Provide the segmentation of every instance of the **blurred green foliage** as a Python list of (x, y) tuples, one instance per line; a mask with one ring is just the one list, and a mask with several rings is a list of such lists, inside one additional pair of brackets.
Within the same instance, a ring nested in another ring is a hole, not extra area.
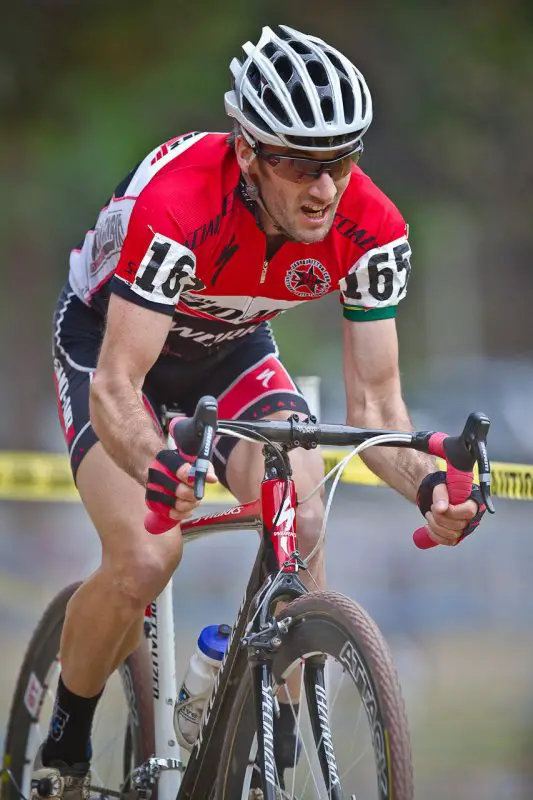
[[(52, 305), (67, 274), (68, 249), (82, 237), (115, 185), (148, 150), (174, 134), (195, 129), (228, 130), (222, 98), (229, 82), (228, 63), (246, 39), (257, 40), (262, 25), (282, 22), (320, 36), (345, 52), (362, 69), (374, 95), (375, 115), (362, 166), (398, 205), (411, 226), (414, 268), (408, 299), (402, 304), (399, 320), (404, 370), (415, 377), (429, 354), (464, 354), (529, 355), (533, 336), (529, 296), (533, 287), (529, 262), (532, 248), (533, 110), (533, 4), (517, 0), (407, 1), (369, 3), (303, 0), (222, 4), (207, 0), (195, 4), (157, 0), (151, 3), (68, 0), (17, 0), (4, 15), (0, 56), (0, 233), (3, 253), (0, 328), (3, 362), (11, 379), (0, 406), (17, 415), (16, 436), (25, 438), (24, 422), (30, 412), (29, 389), (37, 386), (50, 399), (49, 331)], [(275, 327), (287, 365), (297, 371), (338, 372), (341, 360), (335, 297), (281, 319)]]

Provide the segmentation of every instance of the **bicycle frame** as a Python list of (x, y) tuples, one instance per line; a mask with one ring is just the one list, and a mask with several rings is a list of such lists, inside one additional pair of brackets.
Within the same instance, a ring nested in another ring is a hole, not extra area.
[[(293, 480), (279, 478), (273, 460), (266, 457), (267, 473), (261, 484), (261, 495), (259, 500), (185, 521), (180, 525), (184, 543), (217, 532), (255, 529), (262, 537), (256, 560), (210, 697), (204, 711), (197, 740), (191, 751), (187, 768), (183, 767), (174, 731), (174, 706), (177, 690), (174, 645), (174, 623), (172, 601), (172, 580), (146, 611), (151, 641), (156, 757), (149, 768), (150, 778), (157, 779), (158, 800), (205, 800), (215, 779), (218, 752), (225, 731), (217, 730), (217, 721), (224, 708), (228, 686), (241, 679), (250, 661), (241, 640), (256, 633), (270, 621), (273, 607), (281, 599), (293, 599), (308, 591), (298, 578), (298, 570), (296, 524), (296, 495)], [(274, 702), (269, 684), (267, 696), (261, 688), (269, 678), (269, 673), (264, 673), (265, 659), (258, 658), (254, 691), (257, 695), (257, 713), (272, 719)], [(273, 762), (273, 749), (271, 741), (263, 742), (262, 725), (258, 724), (260, 755), (266, 750), (267, 769)], [(273, 587), (273, 577), (281, 573), (280, 578)]]
[[(136, 771), (156, 778), (168, 769), (158, 787), (161, 800), (206, 800), (215, 780), (218, 755), (226, 730), (222, 723), (229, 712), (228, 687), (239, 682), (251, 666), (259, 761), (263, 777), (264, 800), (276, 799), (273, 735), (274, 701), (271, 682), (273, 653), (290, 626), (289, 618), (278, 624), (272, 615), (278, 600), (295, 599), (308, 591), (297, 574), (302, 563), (297, 554), (296, 521), (296, 500), (287, 451), (275, 448), (271, 441), (289, 448), (301, 446), (310, 449), (322, 443), (339, 446), (368, 443), (392, 447), (406, 447), (446, 458), (449, 478), (448, 487), (451, 501), (456, 504), (467, 498), (471, 490), (473, 466), (477, 462), (483, 499), (489, 511), (494, 512), (490, 497), (490, 468), (485, 443), (490, 421), (481, 413), (470, 414), (460, 437), (448, 437), (441, 433), (374, 430), (332, 425), (317, 425), (314, 417), (301, 424), (296, 414), (286, 421), (230, 422), (216, 419), (216, 399), (207, 397), (200, 400), (193, 418), (181, 424), (181, 434), (197, 454), (195, 486), (203, 486), (215, 431), (257, 434), (264, 441), (265, 471), (259, 500), (182, 523), (182, 533), (185, 541), (219, 530), (255, 529), (263, 535), (244, 598), (200, 725), (199, 733), (185, 771), (179, 760), (179, 750), (173, 734), (173, 708), (176, 689), (173, 646), (173, 622), (170, 584), (152, 608), (152, 631), (156, 645), (152, 652), (157, 758), (148, 766)], [(330, 796), (337, 798), (338, 777), (334, 754), (326, 746), (330, 739), (323, 664), (313, 659), (310, 676), (304, 677), (306, 687), (313, 685), (317, 691), (315, 715), (321, 722), (312, 730), (326, 785), (336, 789)], [(278, 469), (280, 457), (283, 461), (282, 470)], [(199, 426), (202, 440), (197, 442)]]

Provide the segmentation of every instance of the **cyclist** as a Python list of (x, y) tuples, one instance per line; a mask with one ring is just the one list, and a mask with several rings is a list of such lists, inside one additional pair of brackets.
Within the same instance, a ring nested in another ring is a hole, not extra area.
[[(395, 206), (357, 165), (372, 116), (371, 96), (362, 74), (338, 51), (318, 39), (281, 25), (275, 30), (265, 27), (257, 44), (245, 43), (243, 60), (231, 61), (232, 87), (225, 96), (225, 107), (235, 126), (231, 134), (195, 132), (174, 138), (154, 150), (120, 183), (79, 246), (71, 252), (69, 277), (56, 306), (53, 343), (59, 409), (77, 488), (102, 541), (102, 563), (73, 596), (68, 608), (61, 644), (62, 672), (48, 735), (36, 758), (32, 795), (81, 799), (88, 795), (91, 722), (106, 679), (139, 642), (145, 606), (162, 590), (181, 559), (180, 521), (190, 516), (197, 504), (187, 480), (190, 468), (176, 451), (166, 450), (157, 417), (161, 405), (175, 402), (189, 416), (202, 394), (217, 396), (221, 417), (249, 419), (310, 413), (305, 400), (280, 361), (268, 320), (294, 306), (340, 290), (344, 319), (344, 366), (348, 424), (380, 428), (411, 429), (401, 392), (395, 317), (397, 304), (405, 295), (411, 265), (407, 226)], [(409, 450), (377, 449), (363, 457), (371, 469), (412, 502), (418, 499), (433, 540), (450, 545), (479, 521), (483, 507), (473, 499), (453, 508), (433, 459)], [(213, 464), (217, 477), (242, 503), (256, 499), (264, 465), (259, 445), (223, 437), (216, 442)], [(297, 491), (306, 496), (324, 475), (320, 452), (295, 451), (291, 456)], [(323, 511), (320, 497), (300, 507), (297, 522), (302, 553), (310, 553), (320, 530)], [(145, 501), (177, 523), (166, 535), (150, 536), (144, 529)], [(176, 479), (171, 508), (157, 503), (159, 477), (166, 466)], [(290, 740), (293, 713), (282, 704), (278, 741)], [(325, 584), (321, 553), (314, 559), (313, 581)], [(282, 769), (287, 754), (276, 752)]]

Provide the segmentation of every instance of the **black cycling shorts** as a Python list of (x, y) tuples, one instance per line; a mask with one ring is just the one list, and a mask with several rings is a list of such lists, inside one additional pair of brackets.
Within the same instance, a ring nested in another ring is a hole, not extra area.
[[(200, 397), (210, 394), (218, 399), (220, 419), (259, 419), (280, 410), (309, 414), (307, 403), (279, 359), (277, 348), (268, 324), (264, 323), (251, 333), (206, 358), (194, 361), (185, 361), (173, 356), (161, 356), (146, 377), (143, 389), (144, 402), (157, 424), (161, 425), (161, 410), (164, 405), (170, 410), (177, 409), (191, 417)], [(67, 443), (74, 480), (83, 457), (98, 439), (91, 425), (89, 415), (89, 387), (96, 365), (104, 329), (104, 319), (80, 300), (67, 283), (58, 301), (54, 316), (53, 353), (59, 416)], [(215, 443), (213, 462), (218, 479), (227, 487), (226, 476), (227, 459), (238, 439), (221, 435)]]

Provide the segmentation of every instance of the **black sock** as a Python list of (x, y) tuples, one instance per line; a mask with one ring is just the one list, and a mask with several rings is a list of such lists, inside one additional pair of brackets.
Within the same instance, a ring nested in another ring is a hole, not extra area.
[(298, 718), (299, 704), (279, 703), (280, 717), (274, 719), (274, 729), (275, 733), (274, 742), (274, 750), (275, 760), (278, 771), (282, 773), (285, 769), (292, 769), (296, 760), (298, 760), (298, 738), (296, 734), (296, 719)]
[(48, 765), (56, 761), (61, 761), (69, 765), (86, 762), (90, 760), (92, 754), (90, 740), (93, 719), (97, 704), (102, 692), (91, 698), (85, 698), (72, 693), (64, 684), (60, 675), (49, 732), (42, 751), (43, 764)]
[(299, 704), (295, 703), (289, 703), (279, 702), (279, 709), (280, 713), (279, 718), (275, 717), (274, 724), (277, 730), (284, 733), (294, 733), (299, 711)]

